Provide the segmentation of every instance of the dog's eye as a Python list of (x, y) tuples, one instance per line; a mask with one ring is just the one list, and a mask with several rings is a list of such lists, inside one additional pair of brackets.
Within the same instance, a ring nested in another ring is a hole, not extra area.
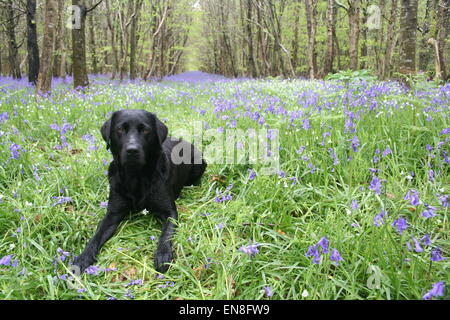
[(116, 131), (118, 134), (122, 134), (126, 132), (125, 131), (123, 128), (117, 128)]
[(151, 133), (151, 130), (146, 128), (145, 128), (142, 130), (143, 134), (147, 135)]

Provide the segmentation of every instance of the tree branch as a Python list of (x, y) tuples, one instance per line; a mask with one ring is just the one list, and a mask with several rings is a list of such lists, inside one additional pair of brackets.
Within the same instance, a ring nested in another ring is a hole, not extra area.
[(102, 0), (100, 0), (100, 1), (90, 8), (86, 10), (86, 14), (92, 11), (99, 5), (104, 1)]

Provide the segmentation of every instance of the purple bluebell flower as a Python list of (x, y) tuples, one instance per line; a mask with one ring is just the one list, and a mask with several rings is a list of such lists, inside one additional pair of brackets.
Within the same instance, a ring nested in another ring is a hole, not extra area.
[(19, 159), (20, 153), (19, 155), (19, 150), (21, 149), (20, 145), (13, 143), (12, 142), (9, 148), (11, 153), (11, 158), (16, 160)]
[(335, 248), (333, 248), (330, 258), (333, 261), (335, 261), (336, 265), (339, 265), (339, 262), (343, 260), (343, 259), (340, 255), (337, 249)]
[(380, 180), (379, 179), (376, 175), (373, 175), (372, 180), (370, 184), (369, 189), (375, 192), (375, 194), (380, 195), (381, 193), (381, 189), (382, 185)]
[(149, 237), (150, 240), (153, 241), (157, 238), (156, 237), (152, 235), (152, 236)]
[(299, 155), (303, 153), (306, 147), (305, 146), (301, 146), (297, 151), (296, 149), (296, 153), (299, 154)]
[(256, 243), (251, 244), (246, 246), (242, 246), (239, 248), (239, 252), (240, 251), (248, 255), (249, 255), (250, 258), (253, 258), (258, 252), (259, 254), (258, 246), (260, 246), (260, 244)]
[(129, 290), (123, 295), (128, 298), (133, 299), (135, 298), (132, 291), (130, 290)]
[(382, 156), (384, 157), (388, 156), (391, 152), (391, 149), (388, 147), (383, 151)]
[(303, 119), (302, 122), (303, 128), (304, 130), (308, 130), (311, 129), (310, 121), (307, 117), (306, 119)]
[(67, 257), (71, 256), (70, 255), (70, 253), (60, 248), (57, 248), (57, 251), (60, 255), (59, 259), (62, 261), (64, 261), (66, 258)]
[(225, 224), (224, 223), (220, 223), (216, 225), (215, 228), (216, 230), (220, 230), (224, 228)]
[(450, 128), (444, 128), (440, 133), (440, 135), (445, 135), (450, 133)]
[(313, 245), (315, 246), (310, 246), (307, 251), (305, 255), (307, 257), (313, 257), (313, 263), (318, 264), (319, 264), (320, 260), (320, 254), (318, 250), (317, 245)]
[(107, 208), (108, 206), (108, 201), (104, 201), (106, 202), (100, 202), (100, 207), (103, 208)]
[(351, 207), (352, 210), (354, 211), (358, 210), (359, 206), (358, 201), (356, 200), (352, 200)]
[(443, 296), (444, 294), (445, 289), (445, 285), (444, 281), (439, 281), (441, 282), (434, 283), (431, 290), (426, 293), (422, 298), (422, 299), (426, 300), (430, 300), (433, 298), (431, 297), (436, 297)]
[(431, 241), (428, 234), (426, 234), (419, 240), (422, 241), (425, 246), (429, 246), (431, 243)]
[(273, 293), (271, 288), (267, 286), (264, 287), (264, 292), (267, 298), (268, 297), (272, 297)]
[(433, 182), (434, 180), (434, 172), (431, 168), (428, 172), (428, 176), (430, 181)]
[(433, 250), (432, 249), (431, 256), (431, 261), (438, 262), (443, 260), (446, 259), (442, 257), (440, 247), (439, 249), (438, 247)]
[(219, 203), (227, 201), (231, 201), (233, 197), (231, 196), (233, 195), (230, 194), (226, 195), (218, 196), (215, 198), (215, 202)]
[(143, 283), (144, 282), (140, 279), (136, 280), (133, 280), (124, 286), (126, 286), (126, 287), (138, 285), (142, 285)]
[(421, 246), (419, 241), (415, 238), (411, 239), (413, 240), (415, 247), (415, 251), (418, 253), (422, 252), (423, 250)]
[(333, 165), (339, 165), (339, 163), (340, 163), (338, 158), (333, 148), (329, 148), (328, 150), (330, 154), (330, 155), (333, 159), (334, 160)]
[(329, 243), (328, 239), (326, 237), (322, 237), (317, 244), (318, 245), (322, 247), (322, 253), (328, 253), (328, 249)]
[(98, 275), (100, 271), (99, 267), (97, 266), (88, 266), (90, 267), (86, 268), (84, 272), (87, 274), (94, 275)]
[(12, 254), (4, 256), (0, 259), (0, 265), (4, 265), (6, 266), (10, 265), (12, 259), (14, 255)]
[(395, 220), (392, 225), (392, 226), (396, 227), (400, 235), (402, 235), (404, 231), (408, 228), (408, 225), (406, 219), (402, 217), (399, 217), (399, 219)]
[(424, 206), (425, 204), (426, 209), (422, 212), (422, 216), (427, 219), (433, 217), (437, 215), (435, 214), (436, 208), (429, 205), (425, 203)]
[(448, 200), (449, 196), (447, 195), (439, 195), (438, 197), (440, 202), (443, 207), (450, 207), (450, 202)]
[(420, 204), (419, 193), (415, 190), (409, 190), (406, 195), (405, 194), (404, 200), (409, 200), (411, 205), (416, 206)]
[(351, 141), (351, 145), (354, 152), (357, 152), (358, 150), (358, 148), (360, 144), (360, 142), (357, 136), (356, 135), (350, 140), (348, 141)]
[(54, 206), (65, 203), (70, 202), (72, 202), (73, 201), (71, 197), (68, 197), (61, 196), (57, 197), (51, 197), (54, 199), (58, 199), (58, 201), (52, 205)]
[(253, 169), (249, 169), (249, 179), (250, 181), (255, 179), (256, 175), (256, 173)]
[(9, 117), (8, 112), (3, 112), (1, 113), (0, 114), (0, 123), (2, 123), (9, 119)]

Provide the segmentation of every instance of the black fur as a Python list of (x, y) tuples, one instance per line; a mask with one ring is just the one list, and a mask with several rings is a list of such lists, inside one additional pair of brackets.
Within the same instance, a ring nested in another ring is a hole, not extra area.
[[(166, 272), (173, 257), (171, 238), (174, 232), (174, 220), (178, 219), (175, 201), (179, 196), (183, 187), (188, 185), (197, 184), (206, 168), (206, 163), (203, 159), (201, 152), (188, 142), (167, 137), (168, 129), (154, 114), (143, 110), (121, 110), (113, 113), (111, 119), (105, 122), (101, 129), (101, 133), (113, 156), (108, 172), (110, 187), (109, 201), (106, 215), (100, 223), (95, 234), (79, 257), (75, 257), (73, 264), (79, 267), (81, 272), (96, 261), (96, 256), (104, 243), (111, 237), (126, 214), (146, 209), (154, 213), (163, 223), (162, 230), (154, 260), (155, 269), (160, 272)], [(190, 150), (190, 159), (187, 163), (175, 164), (171, 157), (171, 153), (174, 147)]]

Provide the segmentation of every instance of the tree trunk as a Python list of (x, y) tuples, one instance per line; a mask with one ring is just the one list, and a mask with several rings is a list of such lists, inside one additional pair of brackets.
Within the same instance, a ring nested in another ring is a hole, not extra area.
[(79, 24), (74, 24), (72, 30), (72, 69), (74, 85), (74, 89), (84, 88), (89, 85), (86, 62), (86, 51), (85, 28), (86, 17), (87, 13), (86, 10), (87, 10), (83, 0), (72, 0), (72, 5), (79, 7), (79, 12), (76, 12), (75, 15), (79, 13), (78, 19)]
[(416, 70), (416, 41), (417, 19), (418, 0), (401, 0), (400, 32), (400, 59), (399, 72), (404, 75), (408, 75), (415, 74)]
[(360, 23), (360, 0), (349, 0), (348, 17), (349, 15), (349, 47), (350, 65), (350, 69), (354, 71), (358, 69), (358, 55), (359, 45)]
[(111, 78), (114, 79), (115, 78), (115, 74), (118, 72), (119, 66), (118, 56), (115, 38), (115, 30), (113, 22), (111, 19), (111, 12), (109, 4), (109, 0), (106, 0), (105, 3), (107, 13), (106, 14), (108, 28), (110, 32), (111, 38), (110, 37), (111, 45), (111, 50), (113, 54), (113, 62), (112, 73)]
[(295, 4), (295, 13), (294, 11), (295, 22), (293, 34), (292, 47), (292, 65), (295, 72), (296, 74), (297, 72), (298, 59), (299, 43), (299, 33), (300, 13), (300, 0), (298, 0)]
[(305, 0), (306, 8), (307, 23), (308, 39), (308, 51), (307, 49), (308, 71), (309, 79), (315, 79), (317, 74), (316, 55), (315, 49), (316, 35), (317, 17), (316, 19), (317, 13), (317, 0)]
[(366, 69), (367, 65), (368, 46), (367, 41), (368, 43), (368, 29), (367, 24), (368, 16), (367, 3), (365, 3), (365, 5), (362, 9), (362, 14), (364, 23), (363, 23), (361, 29), (360, 27), (361, 39), (362, 37), (361, 46), (360, 69)]
[(137, 76), (136, 67), (136, 54), (137, 40), (136, 33), (137, 25), (139, 14), (141, 8), (142, 2), (141, 0), (137, 0), (135, 6), (130, 28), (130, 79), (134, 80)]
[(38, 78), (36, 86), (36, 90), (38, 94), (47, 94), (51, 90), (52, 74), (52, 67), (54, 50), (55, 28), (57, 21), (57, 4), (56, 0), (46, 0), (45, 10), (44, 33), (43, 46), (42, 55), (40, 61), (40, 65)]
[(98, 65), (97, 56), (96, 45), (94, 29), (94, 22), (93, 15), (91, 14), (88, 19), (89, 23), (89, 36), (90, 52), (91, 56), (92, 72), (94, 74), (98, 74)]
[(248, 59), (247, 65), (248, 71), (248, 76), (250, 76), (254, 78), (257, 77), (257, 72), (255, 63), (254, 59), (253, 40), (251, 24), (252, 18), (252, 0), (247, 0), (247, 19), (246, 26), (248, 45), (248, 55), (247, 59)]
[(324, 63), (323, 76), (325, 76), (333, 71), (334, 50), (333, 43), (333, 36), (335, 27), (334, 10), (334, 0), (328, 0), (327, 11), (327, 42), (326, 53)]
[(439, 0), (438, 4), (437, 25), (437, 42), (438, 50), (437, 59), (440, 64), (440, 75), (435, 75), (442, 81), (447, 81), (447, 76), (444, 53), (445, 51), (446, 38), (449, 26), (450, 14), (450, 0)]
[(15, 79), (20, 79), (21, 77), (20, 67), (18, 55), (18, 48), (16, 40), (15, 32), (15, 28), (17, 24), (17, 20), (14, 12), (12, 0), (8, 0), (6, 3), (6, 24), (5, 22), (6, 28), (6, 32), (8, 39), (8, 60), (10, 67), (10, 71), (11, 76)]
[(34, 85), (36, 85), (37, 80), (39, 73), (39, 52), (37, 39), (36, 24), (35, 16), (36, 14), (36, 0), (27, 0), (27, 39), (28, 61), (28, 81)]
[(425, 10), (425, 14), (421, 29), (420, 28), (421, 33), (421, 37), (419, 55), (419, 61), (418, 66), (419, 70), (424, 71), (426, 70), (429, 63), (430, 57), (430, 51), (427, 42), (429, 38), (429, 34), (431, 25), (430, 20), (430, 13), (432, 9), (432, 0), (427, 0)]
[(391, 8), (390, 17), (388, 23), (387, 33), (386, 36), (387, 40), (385, 53), (384, 58), (382, 65), (380, 77), (383, 81), (390, 77), (391, 67), (391, 62), (393, 53), (395, 46), (396, 40), (396, 36), (394, 32), (397, 21), (398, 12), (398, 0), (391, 0)]

